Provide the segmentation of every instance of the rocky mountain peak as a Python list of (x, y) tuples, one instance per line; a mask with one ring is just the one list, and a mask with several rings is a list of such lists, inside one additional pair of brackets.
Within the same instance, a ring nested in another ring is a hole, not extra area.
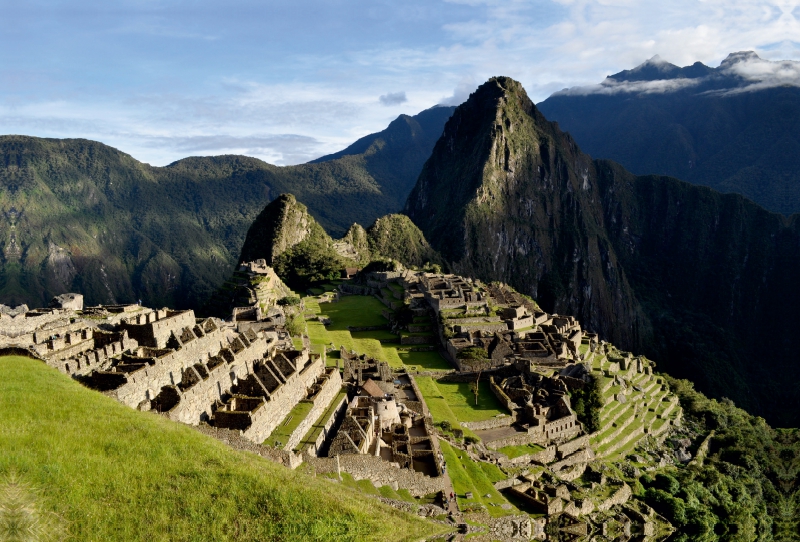
[(315, 220), (308, 212), (306, 206), (298, 202), (292, 194), (282, 194), (267, 205), (255, 220), (248, 231), (240, 258), (240, 263), (264, 258), (269, 266), (273, 266), (276, 259), (282, 254), (307, 238), (311, 232), (313, 226), (318, 226)]

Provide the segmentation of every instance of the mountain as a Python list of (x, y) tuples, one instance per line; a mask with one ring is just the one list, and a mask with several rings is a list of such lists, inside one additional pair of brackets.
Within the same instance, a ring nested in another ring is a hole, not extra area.
[(452, 108), (434, 108), (413, 117), (401, 116), (384, 131), (360, 140), (337, 157), (324, 157), (321, 162), (279, 168), (254, 158), (240, 156), (190, 157), (164, 167), (152, 167), (104, 144), (80, 139), (47, 139), (19, 136), (0, 136), (0, 304), (45, 306), (51, 297), (69, 290), (83, 293), (88, 304), (142, 301), (148, 305), (198, 309), (223, 282), (236, 262), (247, 229), (267, 202), (282, 193), (291, 192), (308, 205), (309, 211), (333, 235), (343, 235), (354, 222), (369, 224), (379, 217), (400, 209)]
[(614, 162), (593, 159), (581, 151), (573, 138), (543, 116), (518, 82), (500, 76), (485, 83), (453, 114), (407, 201), (405, 212), (457, 273), (506, 282), (537, 299), (546, 311), (575, 315), (590, 329), (625, 349), (641, 352), (658, 361), (660, 368), (678, 377), (694, 379), (698, 387), (716, 398), (726, 396), (778, 426), (800, 425), (800, 395), (793, 383), (800, 377), (799, 338), (794, 331), (800, 320), (794, 308), (800, 300), (795, 278), (800, 260), (800, 227), (797, 216), (788, 218), (769, 212), (737, 194), (724, 194), (669, 177), (633, 175)]
[(436, 105), (413, 116), (401, 115), (396, 119), (383, 131), (363, 137), (342, 151), (313, 160), (310, 164), (316, 164), (339, 160), (345, 163), (358, 163), (372, 176), (381, 181), (382, 192), (396, 201), (395, 211), (400, 209), (415, 183), (423, 165), (430, 155), (434, 145), (441, 135), (444, 125), (456, 107)]
[[(288, 286), (298, 291), (303, 291), (316, 282), (339, 278), (341, 271), (346, 267), (365, 267), (371, 260), (394, 259), (407, 266), (421, 267), (426, 264), (443, 264), (440, 254), (432, 249), (419, 229), (404, 215), (389, 215), (380, 218), (367, 230), (358, 224), (353, 224), (345, 236), (338, 240), (331, 238), (308, 211), (307, 207), (290, 194), (282, 194), (267, 205), (249, 228), (239, 259), (239, 263), (263, 259)], [(219, 297), (226, 292), (219, 292), (208, 311), (224, 317), (229, 309)]]
[(800, 92), (799, 63), (791, 61), (769, 62), (750, 52), (731, 53), (716, 69), (698, 63), (685, 67), (678, 67), (656, 57), (635, 68), (612, 75), (598, 85), (567, 89), (556, 93), (537, 106), (542, 113), (572, 135), (585, 151), (593, 156), (615, 160), (636, 174), (659, 174), (673, 176), (722, 191), (742, 194), (770, 210), (787, 215), (800, 212)]

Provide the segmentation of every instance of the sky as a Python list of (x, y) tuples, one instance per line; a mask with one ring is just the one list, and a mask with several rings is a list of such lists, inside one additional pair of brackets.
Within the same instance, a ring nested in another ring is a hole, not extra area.
[(800, 1), (725, 0), (672, 0), (665, 2), (622, 0), (216, 0), (0, 0), (0, 133), (62, 138), (80, 137), (101, 141), (152, 165), (162, 166), (189, 155), (247, 154), (277, 165), (297, 164), (342, 149), (360, 137), (381, 130), (400, 114), (412, 114), (441, 103), (458, 105), (479, 85), (492, 76), (505, 75), (520, 80), (535, 103), (564, 88), (598, 85), (607, 75), (635, 67), (655, 55), (680, 67), (699, 61), (715, 68), (731, 52), (752, 50), (766, 60), (800, 60)]

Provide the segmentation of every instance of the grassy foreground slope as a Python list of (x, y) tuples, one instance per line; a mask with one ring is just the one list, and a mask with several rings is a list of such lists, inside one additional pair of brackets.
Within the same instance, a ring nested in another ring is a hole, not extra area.
[(20, 502), (19, 493), (28, 493), (27, 501), (13, 514), (0, 514), (0, 533), (14, 533), (9, 524), (24, 525), (26, 516), (60, 540), (65, 533), (78, 540), (418, 540), (438, 528), (335, 484), (275, 465), (252, 454), (237, 452), (187, 427), (147, 413), (136, 412), (99, 393), (89, 390), (36, 360), (19, 357), (0, 357), (0, 511), (9, 509), (8, 500)]

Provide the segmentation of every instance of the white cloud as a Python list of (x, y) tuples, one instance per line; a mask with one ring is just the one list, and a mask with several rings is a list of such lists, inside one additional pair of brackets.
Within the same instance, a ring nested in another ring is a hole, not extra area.
[[(407, 33), (420, 25), (416, 20), (395, 35), (361, 40), (362, 29), (343, 27), (336, 32), (353, 38), (345, 47), (332, 51), (324, 38), (314, 45), (313, 35), (297, 44), (301, 49), (265, 55), (280, 43), (279, 38), (254, 54), (255, 44), (238, 35), (239, 26), (216, 18), (206, 27), (198, 20), (182, 25), (177, 16), (112, 26), (116, 44), (144, 33), (154, 39), (165, 33), (177, 37), (175, 49), (159, 49), (158, 57), (138, 59), (145, 82), (123, 79), (105, 87), (107, 62), (91, 64), (102, 76), (92, 83), (68, 80), (69, 65), (60, 66), (59, 47), (47, 47), (41, 62), (28, 62), (6, 69), (0, 65), (0, 121), (4, 131), (51, 137), (86, 137), (107, 142), (142, 160), (162, 165), (194, 152), (213, 154), (244, 152), (277, 164), (290, 164), (339, 150), (363, 135), (383, 129), (400, 112), (414, 114), (437, 103), (457, 105), (490, 76), (505, 75), (521, 81), (535, 102), (567, 86), (573, 93), (664, 92), (692, 82), (661, 81), (637, 83), (603, 82), (607, 75), (635, 67), (656, 54), (680, 67), (699, 61), (715, 67), (731, 52), (753, 50), (767, 61), (744, 61), (729, 68), (750, 90), (799, 81), (797, 64), (766, 60), (800, 59), (799, 0), (672, 0), (666, 3), (641, 0), (451, 0), (443, 9), (437, 0), (409, 0), (402, 9), (429, 9), (442, 15), (434, 31), (422, 36)], [(20, 34), (44, 39), (52, 27), (10, 25)], [(307, 31), (308, 17), (302, 16), (297, 30)], [(204, 57), (224, 49), (224, 60)], [(162, 53), (169, 73), (158, 72)], [(266, 44), (272, 35), (259, 33)], [(131, 66), (120, 61), (120, 72)], [(389, 18), (394, 26), (402, 18)], [(189, 53), (200, 47), (197, 57)]]
[(720, 68), (724, 73), (741, 78), (745, 82), (744, 86), (725, 93), (729, 94), (752, 91), (781, 86), (800, 86), (800, 62), (786, 60), (780, 61), (771, 61), (762, 59), (755, 55), (738, 55), (723, 62)]
[(660, 94), (680, 90), (698, 85), (702, 79), (697, 79), (668, 79), (649, 81), (623, 81), (619, 82), (611, 79), (606, 80), (599, 84), (595, 85), (576, 87), (565, 89), (556, 93), (559, 95), (576, 95), (583, 96), (591, 94), (610, 95), (624, 93)]

